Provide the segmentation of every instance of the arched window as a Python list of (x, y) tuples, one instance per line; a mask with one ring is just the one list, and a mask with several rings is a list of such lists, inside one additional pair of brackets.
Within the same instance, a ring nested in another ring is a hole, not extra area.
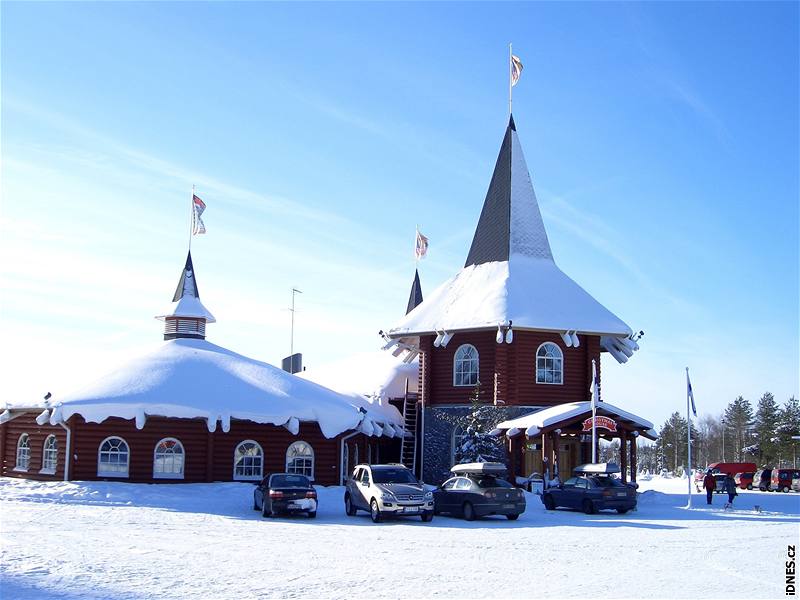
[(27, 433), (22, 433), (18, 439), (16, 454), (15, 470), (22, 471), (27, 471), (29, 467), (31, 450), (29, 436)]
[(299, 441), (290, 445), (286, 453), (286, 472), (304, 475), (313, 481), (314, 477), (314, 455), (312, 447), (307, 442)]
[(176, 479), (183, 479), (184, 475), (184, 466), (185, 456), (184, 449), (180, 441), (174, 438), (164, 438), (156, 446), (154, 451), (153, 478)]
[(260, 445), (256, 442), (252, 440), (245, 440), (236, 447), (234, 459), (234, 480), (261, 480), (263, 473), (263, 451)]
[(452, 431), (451, 444), (451, 466), (458, 463), (463, 453), (463, 446), (468, 437), (467, 433), (464, 428), (460, 426), (456, 426)]
[(477, 384), (478, 380), (479, 358), (478, 352), (476, 348), (469, 344), (464, 344), (457, 349), (454, 359), (453, 386), (473, 386)]
[(108, 437), (100, 444), (98, 452), (98, 460), (97, 475), (103, 477), (115, 477), (126, 478), (129, 474), (129, 468), (130, 456), (129, 447), (126, 441), (119, 437)]
[(46, 439), (43, 446), (42, 465), (41, 473), (54, 474), (57, 467), (58, 445), (56, 436), (51, 434)]
[(545, 342), (538, 348), (536, 358), (536, 382), (547, 384), (563, 384), (563, 355), (561, 350), (555, 343), (549, 342)]

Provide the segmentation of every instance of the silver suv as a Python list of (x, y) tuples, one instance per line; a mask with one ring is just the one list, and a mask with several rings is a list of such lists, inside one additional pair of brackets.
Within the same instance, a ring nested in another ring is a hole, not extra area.
[(380, 522), (384, 516), (390, 515), (399, 516), (414, 516), (419, 515), (424, 522), (432, 521), (434, 513), (433, 491), (426, 491), (408, 468), (400, 464), (373, 465), (361, 464), (355, 467), (352, 477), (347, 481), (344, 501), (347, 516), (355, 516), (358, 510), (369, 511), (373, 522)]

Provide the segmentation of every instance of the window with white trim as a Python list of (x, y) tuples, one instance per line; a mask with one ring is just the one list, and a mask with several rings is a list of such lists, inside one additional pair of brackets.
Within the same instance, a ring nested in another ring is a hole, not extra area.
[(308, 443), (301, 441), (297, 441), (290, 445), (286, 453), (286, 472), (304, 475), (312, 481), (314, 478), (314, 455), (312, 447)]
[(551, 342), (546, 342), (539, 346), (536, 356), (536, 383), (551, 384), (563, 384), (563, 355), (559, 346)]
[(130, 452), (129, 447), (126, 441), (120, 437), (112, 436), (102, 441), (98, 450), (98, 460), (97, 475), (103, 477), (117, 477), (124, 478), (128, 477), (129, 473)]
[(457, 426), (452, 430), (451, 443), (451, 466), (457, 464), (458, 461), (463, 453), (463, 446), (468, 437), (466, 430), (462, 426)]
[(54, 474), (57, 468), (58, 444), (56, 436), (52, 434), (46, 438), (43, 446), (42, 465), (41, 473)]
[(470, 344), (463, 344), (457, 349), (454, 359), (453, 382), (453, 386), (473, 386), (477, 384), (478, 380), (479, 358), (478, 352), (476, 348)]
[(184, 475), (184, 468), (185, 456), (184, 449), (180, 441), (175, 438), (165, 438), (158, 442), (154, 451), (153, 477), (163, 479), (183, 479)]
[(16, 451), (16, 455), (15, 470), (22, 471), (27, 471), (29, 467), (31, 451), (30, 446), (30, 439), (28, 433), (22, 433), (18, 439)]
[(238, 445), (235, 450), (234, 463), (234, 480), (256, 480), (260, 481), (263, 475), (263, 451), (260, 445), (256, 442), (252, 440), (245, 440)]

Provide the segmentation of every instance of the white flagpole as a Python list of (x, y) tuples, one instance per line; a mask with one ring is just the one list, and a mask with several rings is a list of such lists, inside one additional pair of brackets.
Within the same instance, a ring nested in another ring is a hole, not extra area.
[(513, 62), (512, 45), (513, 44), (509, 43), (509, 114), (511, 117), (512, 111), (512, 98), (513, 76)]
[(195, 190), (195, 186), (193, 183), (192, 188), (192, 195), (190, 199), (190, 209), (189, 232), (189, 241), (188, 246), (190, 252), (191, 249), (191, 244), (193, 235), (194, 225), (194, 202)]
[(592, 463), (597, 463), (597, 449), (596, 428), (595, 424), (596, 420), (596, 406), (598, 389), (595, 359), (592, 359), (592, 374), (593, 378), (592, 389), (592, 402), (591, 406), (592, 410)]
[(692, 487), (691, 462), (691, 425), (692, 423), (690, 413), (690, 408), (689, 404), (690, 400), (689, 387), (689, 380), (688, 367), (686, 367), (686, 392), (687, 414), (687, 461), (688, 497), (687, 508), (692, 508), (692, 492), (691, 485)]

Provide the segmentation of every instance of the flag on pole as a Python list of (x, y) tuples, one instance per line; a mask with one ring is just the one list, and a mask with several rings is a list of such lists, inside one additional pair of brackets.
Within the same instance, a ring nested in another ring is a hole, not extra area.
[(422, 234), (418, 229), (416, 232), (415, 253), (415, 257), (417, 261), (424, 258), (427, 253), (428, 245), (428, 238)]
[(193, 194), (193, 207), (192, 230), (192, 235), (205, 234), (206, 230), (201, 217), (207, 205), (197, 196)]
[(520, 78), (523, 69), (523, 65), (518, 57), (512, 54), (511, 59), (511, 83), (512, 87), (516, 85)]
[(688, 367), (687, 370), (687, 396), (691, 402), (691, 408), (694, 416), (697, 416), (693, 392), (688, 372)]

